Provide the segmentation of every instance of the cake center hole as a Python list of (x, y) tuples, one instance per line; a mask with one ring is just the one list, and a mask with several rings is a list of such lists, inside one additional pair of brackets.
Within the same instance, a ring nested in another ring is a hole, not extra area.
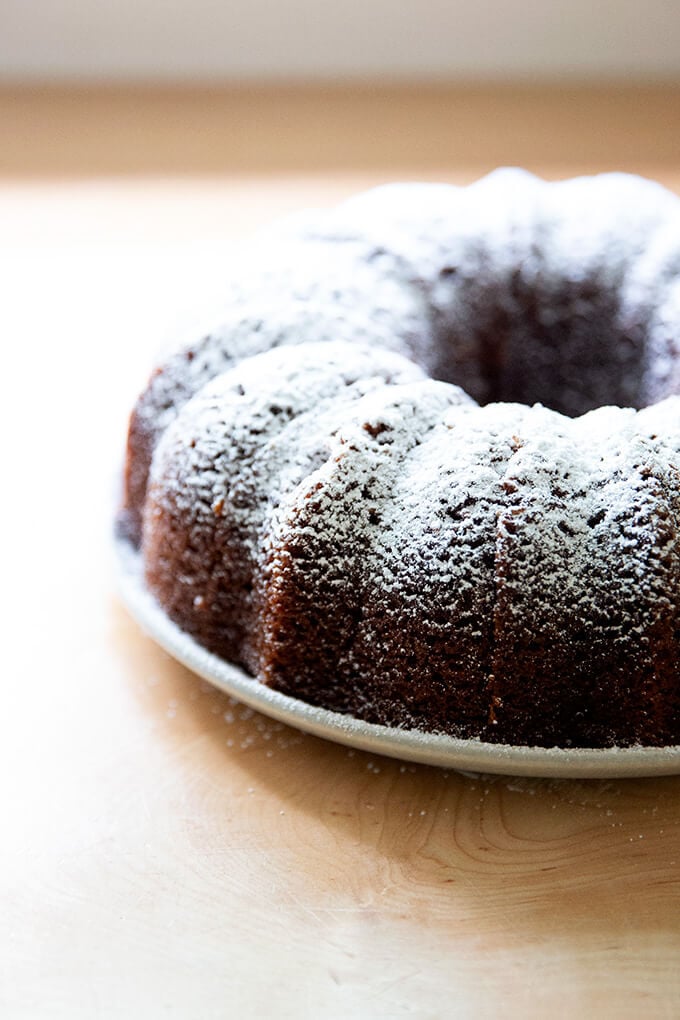
[(625, 322), (618, 300), (610, 294), (597, 292), (592, 284), (572, 282), (547, 295), (519, 290), (502, 306), (497, 295), (488, 295), (489, 302), (478, 300), (476, 317), (456, 315), (456, 321), (445, 325), (440, 349), (451, 353), (435, 366), (434, 375), (461, 386), (481, 404), (496, 402), (539, 403), (572, 418), (603, 405), (641, 407), (653, 401), (645, 391), (644, 369), (645, 359), (644, 330), (639, 322)]

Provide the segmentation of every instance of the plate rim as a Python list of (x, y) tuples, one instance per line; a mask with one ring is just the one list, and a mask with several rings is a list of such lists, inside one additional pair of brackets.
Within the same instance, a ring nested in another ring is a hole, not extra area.
[(114, 540), (114, 572), (118, 593), (127, 610), (143, 631), (171, 656), (200, 677), (250, 707), (297, 729), (353, 748), (394, 758), (459, 771), (540, 778), (638, 778), (680, 774), (680, 745), (664, 747), (554, 748), (487, 743), (476, 738), (458, 738), (447, 735), (380, 725), (309, 704), (269, 688), (241, 669), (205, 649), (168, 617), (144, 584), (139, 552), (124, 537), (116, 536)]

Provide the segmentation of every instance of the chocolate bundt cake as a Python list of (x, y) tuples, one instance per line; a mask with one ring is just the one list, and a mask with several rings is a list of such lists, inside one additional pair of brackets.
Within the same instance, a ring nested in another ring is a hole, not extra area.
[(652, 182), (616, 173), (549, 184), (521, 171), (503, 169), (464, 189), (445, 185), (391, 185), (357, 196), (333, 210), (295, 216), (260, 234), (244, 251), (228, 285), (224, 321), (215, 331), (175, 351), (155, 372), (131, 415), (121, 532), (141, 550), (148, 587), (169, 617), (206, 647), (286, 694), (373, 722), (511, 744), (594, 747), (680, 744), (680, 200)]

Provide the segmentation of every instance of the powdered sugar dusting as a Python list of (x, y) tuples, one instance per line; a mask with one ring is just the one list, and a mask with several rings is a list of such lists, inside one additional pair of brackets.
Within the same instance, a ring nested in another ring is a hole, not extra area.
[[(678, 271), (677, 199), (655, 185), (619, 174), (548, 185), (521, 171), (502, 171), (465, 190), (441, 185), (392, 186), (275, 228), (252, 242), (230, 282), (224, 321), (213, 333), (175, 353), (154, 377), (135, 414), (131, 447), (138, 510), (143, 506), (147, 579), (170, 615), (211, 649), (240, 662), (268, 684), (369, 719), (475, 735), (511, 732), (513, 740), (591, 743), (664, 737), (680, 719), (677, 666), (680, 655), (680, 396), (680, 295)], [(532, 403), (538, 379), (555, 411)], [(320, 690), (320, 676), (333, 677), (333, 689)], [(152, 460), (150, 495), (142, 496)], [(636, 412), (650, 395), (660, 402)]]

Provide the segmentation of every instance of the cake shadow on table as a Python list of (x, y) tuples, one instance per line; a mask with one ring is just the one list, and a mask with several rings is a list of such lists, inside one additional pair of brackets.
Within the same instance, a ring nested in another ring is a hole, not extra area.
[(438, 185), (395, 185), (355, 197), (334, 210), (293, 217), (246, 245), (226, 287), (224, 321), (214, 331), (183, 346), (158, 366), (132, 414), (120, 532), (141, 549), (147, 585), (169, 617), (205, 647), (282, 693), (371, 722), (505, 744), (550, 747), (670, 746), (680, 743), (680, 472), (680, 201), (655, 183), (617, 173), (548, 184), (520, 171), (505, 170), (464, 189)]

